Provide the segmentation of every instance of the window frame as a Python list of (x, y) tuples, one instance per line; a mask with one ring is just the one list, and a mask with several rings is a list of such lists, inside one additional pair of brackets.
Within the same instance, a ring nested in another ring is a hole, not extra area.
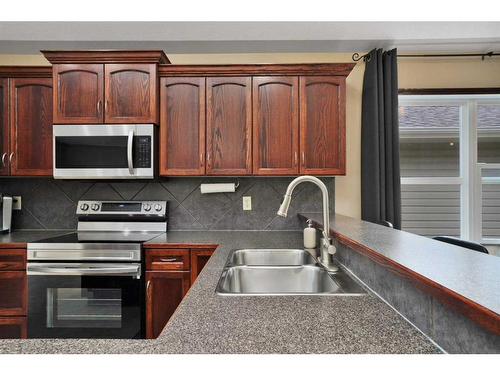
[(459, 130), (459, 177), (401, 177), (401, 184), (426, 185), (434, 184), (445, 185), (460, 185), (460, 237), (466, 240), (478, 241), (484, 244), (500, 244), (500, 238), (482, 238), (482, 183), (489, 183), (500, 184), (500, 177), (488, 177), (486, 181), (481, 175), (482, 169), (500, 169), (500, 163), (478, 163), (477, 106), (484, 104), (495, 104), (500, 105), (500, 94), (447, 94), (438, 91), (434, 94), (426, 94), (422, 95), (415, 93), (410, 95), (399, 93), (399, 106), (430, 106), (447, 105), (460, 107)]

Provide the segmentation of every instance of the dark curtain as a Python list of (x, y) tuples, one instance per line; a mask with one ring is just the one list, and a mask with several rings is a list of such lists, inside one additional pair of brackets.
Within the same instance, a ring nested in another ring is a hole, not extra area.
[(397, 229), (401, 229), (401, 199), (399, 153), (398, 89), (397, 72), (397, 49), (385, 52), (380, 49), (370, 51), (366, 62), (362, 98), (362, 182), (362, 219), (368, 221), (381, 224), (388, 221)]

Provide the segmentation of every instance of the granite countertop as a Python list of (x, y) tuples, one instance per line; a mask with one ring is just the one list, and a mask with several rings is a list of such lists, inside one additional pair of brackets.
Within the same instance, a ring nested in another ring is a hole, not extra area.
[[(333, 237), (337, 237), (342, 242), (346, 242), (347, 246), (362, 249), (366, 249), (386, 261), (390, 261), (403, 272), (408, 273), (411, 277), (449, 298), (464, 308), (470, 316), (494, 331), (499, 332), (500, 320), (500, 257), (473, 251), (468, 249), (398, 230), (341, 215), (334, 215), (330, 223), (330, 228)], [(311, 219), (321, 227), (323, 222), (321, 214), (311, 214), (303, 213), (301, 217)]]
[(153, 243), (182, 244), (186, 243), (219, 244), (219, 246), (158, 338), (154, 340), (59, 339), (0, 340), (0, 353), (440, 353), (439, 349), (427, 338), (381, 300), (372, 295), (351, 297), (343, 296), (300, 296), (256, 297), (218, 296), (214, 291), (229, 252), (234, 248), (285, 247), (301, 247), (302, 232), (238, 231), (204, 231), (186, 232), (178, 231), (154, 238)]

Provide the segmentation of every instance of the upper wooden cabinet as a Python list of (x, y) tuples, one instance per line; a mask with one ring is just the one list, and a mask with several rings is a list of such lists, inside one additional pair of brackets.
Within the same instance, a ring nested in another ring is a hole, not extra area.
[(345, 63), (335, 64), (276, 64), (254, 65), (166, 65), (158, 67), (161, 78), (161, 101), (160, 174), (165, 176), (182, 175), (267, 175), (271, 176), (308, 174), (321, 175), (345, 175), (345, 113), (346, 79), (355, 64)]
[(300, 151), (301, 155), (300, 174), (325, 175), (345, 175), (345, 77), (325, 76), (306, 76), (299, 78), (300, 82)]
[(293, 175), (298, 174), (299, 170), (298, 156), (299, 150), (299, 96), (298, 77), (253, 77), (253, 173), (257, 175)]
[(9, 135), (8, 112), (8, 79), (4, 79), (0, 78), (0, 175), (9, 175), (9, 165), (8, 161), (9, 151)]
[(160, 151), (160, 174), (168, 176), (175, 175), (204, 175), (205, 169), (205, 78), (194, 77), (161, 78), (160, 85), (161, 89), (160, 98)]
[(53, 64), (53, 77), (55, 90), (54, 97), (54, 124), (90, 124), (103, 123), (116, 124), (139, 123), (158, 123), (159, 119), (158, 110), (158, 76), (157, 72), (159, 63), (168, 64), (168, 59), (162, 51), (42, 51), (47, 59)]
[(52, 80), (48, 78), (12, 78), (10, 82), (10, 151), (9, 158), (11, 175), (24, 176), (52, 176), (52, 170)]
[(54, 123), (59, 124), (78, 124), (82, 123), (93, 124), (103, 123), (103, 86), (104, 66), (101, 64), (56, 64), (53, 69), (53, 80), (55, 89), (53, 94), (54, 106)]
[(158, 103), (157, 66), (154, 64), (106, 64), (104, 69), (105, 71), (105, 123), (158, 123)]
[(207, 91), (207, 159), (206, 174), (211, 175), (244, 175), (252, 173), (251, 156), (252, 103), (251, 98), (252, 92), (251, 77), (215, 77), (206, 79)]
[(52, 97), (53, 93), (52, 86), (52, 71), (50, 67), (2, 66), (0, 72), (0, 175), (25, 176), (52, 176)]

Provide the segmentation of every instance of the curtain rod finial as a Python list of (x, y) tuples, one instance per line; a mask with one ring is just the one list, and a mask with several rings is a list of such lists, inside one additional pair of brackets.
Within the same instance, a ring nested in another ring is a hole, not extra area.
[(356, 62), (363, 60), (365, 62), (370, 61), (371, 56), (370, 53), (368, 53), (364, 55), (361, 55), (357, 52), (352, 55), (352, 60)]

